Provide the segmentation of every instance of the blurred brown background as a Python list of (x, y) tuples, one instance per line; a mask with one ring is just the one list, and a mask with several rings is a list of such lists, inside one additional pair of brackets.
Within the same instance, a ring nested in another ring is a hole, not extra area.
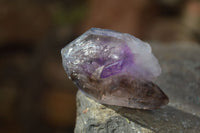
[(18, 0), (12, 1), (4, 0), (0, 0), (0, 133), (69, 133), (73, 132), (75, 121), (76, 109), (75, 100), (76, 88), (68, 78), (63, 69), (61, 59), (60, 52), (61, 48), (87, 30), (92, 27), (106, 28), (124, 32), (130, 33), (146, 41), (151, 41), (160, 42), (164, 45), (169, 45), (169, 43), (186, 41), (200, 43), (200, 0), (47, 0)]

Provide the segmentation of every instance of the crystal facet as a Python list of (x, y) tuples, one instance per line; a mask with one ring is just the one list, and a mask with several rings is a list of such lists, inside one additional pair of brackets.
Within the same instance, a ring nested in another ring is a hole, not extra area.
[(160, 90), (158, 86), (151, 82), (162, 72), (160, 66), (157, 60), (152, 53), (151, 47), (148, 43), (144, 42), (129, 34), (116, 32), (111, 30), (102, 29), (96, 28), (92, 28), (76, 39), (70, 43), (65, 47), (61, 51), (64, 68), (70, 79), (72, 79), (78, 88), (82, 90), (85, 94), (99, 102), (105, 104), (121, 106), (133, 108), (148, 109), (152, 109), (157, 108), (168, 103), (168, 97)]

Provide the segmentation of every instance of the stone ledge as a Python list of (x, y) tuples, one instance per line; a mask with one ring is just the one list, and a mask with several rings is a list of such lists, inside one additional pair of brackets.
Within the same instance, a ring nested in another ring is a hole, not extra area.
[(77, 94), (77, 118), (76, 122), (75, 133), (112, 133), (110, 132), (119, 133), (158, 133), (164, 133), (168, 132), (173, 133), (198, 133), (200, 130), (200, 57), (200, 46), (193, 44), (189, 44), (185, 44), (173, 45), (175, 44), (165, 45), (153, 45), (153, 50), (161, 65), (163, 72), (156, 82), (160, 87), (169, 97), (170, 101), (169, 105), (164, 107), (160, 109), (150, 111), (146, 110), (142, 110), (132, 109), (114, 106), (102, 105), (87, 97), (83, 93), (79, 91)]
[(171, 132), (176, 133), (183, 132), (194, 133), (200, 131), (200, 118), (191, 114), (182, 111), (170, 106), (166, 106), (160, 109), (150, 111), (146, 110), (142, 110), (132, 109), (114, 106), (103, 105), (98, 103), (84, 95), (81, 91), (78, 91), (77, 96), (77, 106), (78, 104), (77, 113), (77, 121), (75, 131), (75, 133), (113, 133), (111, 132), (118, 133), (146, 133), (158, 133), (156, 132), (162, 133)]

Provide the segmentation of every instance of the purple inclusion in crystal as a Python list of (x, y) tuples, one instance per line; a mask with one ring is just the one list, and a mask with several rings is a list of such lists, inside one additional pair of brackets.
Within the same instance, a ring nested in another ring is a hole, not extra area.
[(92, 28), (62, 49), (61, 54), (62, 52), (63, 65), (69, 77), (77, 86), (80, 89), (87, 95), (100, 103), (112, 105), (123, 106), (132, 108), (147, 109), (152, 109), (157, 108), (168, 103), (168, 98), (160, 88), (151, 81), (161, 74), (161, 69), (157, 60), (152, 53), (150, 45), (128, 34), (116, 32), (115, 31), (96, 28)]
[(121, 52), (123, 53), (122, 59), (113, 63), (109, 64), (106, 66), (104, 68), (101, 73), (100, 78), (106, 78), (113, 75), (117, 74), (124, 70), (125, 68), (129, 66), (129, 67), (133, 65), (134, 62), (133, 61), (134, 57), (133, 59), (133, 54), (132, 54), (130, 49), (125, 43), (123, 48), (122, 46)]
[(124, 60), (120, 60), (117, 62), (113, 62), (115, 63), (109, 64), (109, 65), (104, 67), (104, 69), (103, 69), (101, 74), (100, 77), (101, 78), (106, 78), (110, 76), (114, 75), (120, 72), (121, 72), (121, 71), (123, 67)]

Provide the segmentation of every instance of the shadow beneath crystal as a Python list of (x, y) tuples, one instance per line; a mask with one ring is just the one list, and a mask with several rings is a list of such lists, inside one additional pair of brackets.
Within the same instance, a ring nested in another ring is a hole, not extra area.
[(158, 132), (175, 132), (184, 130), (185, 131), (192, 132), (190, 131), (196, 132), (200, 130), (200, 118), (197, 116), (187, 113), (183, 111), (170, 106), (166, 106), (162, 108), (154, 110), (146, 110), (134, 109), (122, 107), (107, 105), (103, 105), (113, 110), (122, 116), (128, 119), (128, 120), (143, 126), (144, 127), (152, 130)]

